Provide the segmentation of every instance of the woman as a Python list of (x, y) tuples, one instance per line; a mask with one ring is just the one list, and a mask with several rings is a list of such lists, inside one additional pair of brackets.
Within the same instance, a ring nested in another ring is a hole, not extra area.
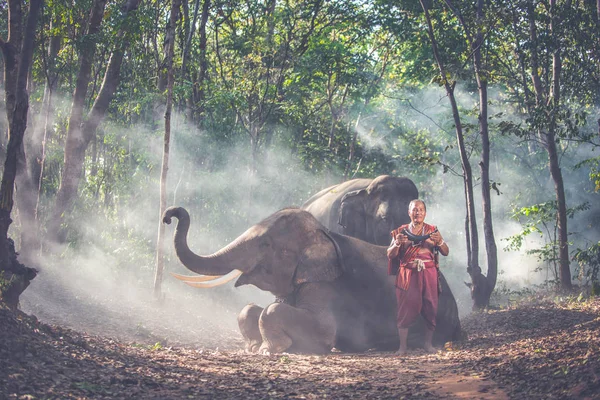
[[(401, 355), (406, 354), (407, 346), (408, 328), (421, 313), (427, 326), (424, 342), (424, 349), (429, 352), (435, 352), (432, 342), (433, 335), (436, 324), (436, 317), (438, 302), (438, 268), (436, 254), (437, 250), (446, 257), (449, 253), (449, 249), (436, 227), (425, 223), (426, 205), (421, 199), (415, 199), (409, 204), (408, 213), (411, 220), (411, 224), (403, 225), (391, 232), (392, 241), (387, 251), (388, 261), (388, 274), (397, 275), (396, 282), (396, 294), (398, 306), (397, 323), (400, 340), (400, 346), (396, 354)], [(407, 235), (401, 232), (405, 229), (413, 235), (420, 236), (430, 234), (428, 239), (417, 242), (410, 241)]]

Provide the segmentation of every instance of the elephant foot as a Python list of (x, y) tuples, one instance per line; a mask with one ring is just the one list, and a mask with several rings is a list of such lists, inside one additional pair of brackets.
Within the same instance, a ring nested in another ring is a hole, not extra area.
[(245, 351), (248, 353), (254, 354), (259, 352), (261, 344), (261, 342), (251, 341), (253, 342), (247, 342), (245, 346)]
[(271, 355), (271, 353), (268, 348), (264, 347), (260, 346), (262, 347), (258, 350), (258, 354), (262, 355), (267, 356)]
[(282, 353), (289, 349), (291, 344), (291, 339), (287, 339), (289, 340), (282, 341), (277, 344), (266, 340), (264, 341), (258, 350), (258, 354), (265, 355), (277, 354)]
[(263, 310), (263, 308), (253, 304), (249, 304), (242, 310), (238, 316), (238, 325), (245, 342), (245, 352), (256, 354), (263, 342), (259, 327), (259, 317)]

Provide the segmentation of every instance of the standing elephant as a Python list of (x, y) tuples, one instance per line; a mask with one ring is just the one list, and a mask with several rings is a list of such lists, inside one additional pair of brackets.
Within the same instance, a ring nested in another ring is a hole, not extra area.
[[(178, 218), (174, 239), (176, 254), (185, 267), (198, 274), (208, 276), (181, 278), (188, 281), (189, 285), (203, 287), (226, 281), (225, 274), (239, 276), (234, 286), (251, 284), (274, 295), (277, 300), (263, 309), (253, 304), (246, 306), (239, 315), (238, 322), (248, 351), (266, 353), (288, 352), (321, 354), (329, 352), (335, 347), (341, 351), (356, 352), (371, 349), (390, 350), (398, 347), (398, 335), (395, 322), (396, 304), (393, 282), (387, 274), (387, 259), (385, 247), (377, 246), (358, 239), (329, 231), (308, 212), (295, 208), (280, 210), (249, 229), (227, 246), (211, 255), (201, 257), (190, 250), (186, 241), (191, 219), (186, 210), (179, 207), (171, 207), (164, 212), (163, 221), (170, 224), (172, 217)], [(455, 339), (460, 330), (458, 316), (454, 320), (439, 319), (434, 342), (439, 344)], [(440, 300), (440, 309), (456, 303), (444, 279), (442, 296), (453, 302)], [(414, 326), (409, 344), (415, 345), (423, 336), (424, 326)]]
[(323, 224), (332, 231), (355, 237), (377, 245), (386, 246), (390, 244), (390, 232), (401, 225), (410, 222), (407, 212), (410, 201), (418, 198), (418, 190), (414, 183), (406, 177), (396, 177), (388, 175), (381, 175), (374, 179), (354, 179), (325, 189), (314, 195), (302, 205), (302, 208), (310, 212)]

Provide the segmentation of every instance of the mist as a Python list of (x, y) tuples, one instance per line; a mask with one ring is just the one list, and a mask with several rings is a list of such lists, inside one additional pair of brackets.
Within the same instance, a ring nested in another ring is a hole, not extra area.
[[(266, 306), (274, 300), (272, 295), (249, 286), (234, 288), (232, 282), (214, 289), (192, 288), (173, 278), (170, 273), (191, 274), (175, 257), (172, 243), (173, 225), (166, 227), (166, 257), (161, 301), (157, 302), (153, 295), (156, 245), (160, 217), (158, 185), (163, 142), (162, 126), (152, 128), (145, 125), (128, 129), (106, 122), (102, 135), (128, 151), (139, 165), (133, 176), (121, 176), (123, 189), (98, 195), (97, 204), (80, 207), (69, 216), (70, 226), (78, 230), (78, 240), (67, 248), (45, 249), (48, 256), (38, 260), (34, 266), (41, 272), (21, 297), (21, 309), (43, 321), (95, 334), (142, 343), (179, 344), (201, 348), (241, 349), (243, 345), (237, 326), (237, 314), (248, 302)], [(182, 116), (174, 114), (167, 187), (168, 205), (184, 206), (192, 216), (188, 240), (191, 249), (198, 254), (209, 254), (228, 244), (252, 225), (284, 207), (299, 206), (316, 192), (336, 182), (330, 172), (317, 176), (306, 171), (300, 160), (287, 148), (276, 141), (260, 154), (256, 172), (249, 169), (252, 162), (248, 137), (241, 135), (225, 142), (215, 142), (210, 135), (186, 124)], [(466, 284), (470, 279), (466, 269), (464, 188), (462, 178), (438, 167), (433, 177), (413, 176), (402, 163), (403, 152), (409, 152), (389, 129), (384, 129), (383, 117), (377, 113), (363, 118), (357, 128), (360, 142), (366, 151), (376, 150), (398, 159), (398, 167), (389, 173), (413, 178), (427, 206), (427, 222), (438, 226), (450, 248), (450, 256), (441, 258), (440, 266), (458, 303), (461, 318), (471, 313), (472, 301)], [(534, 190), (539, 202), (554, 199), (552, 183), (546, 170), (535, 173), (518, 163), (500, 164), (494, 152), (508, 150), (492, 149), (491, 180), (500, 183), (500, 194), (492, 193), (494, 230), (498, 253), (499, 286), (516, 290), (549, 280), (548, 269), (526, 251), (540, 246), (544, 238), (529, 236), (520, 252), (506, 251), (507, 238), (521, 231), (521, 224), (509, 218), (513, 207), (529, 205)], [(404, 93), (388, 100), (393, 104), (395, 122), (408, 130), (426, 132), (435, 148), (443, 149), (455, 142), (454, 130), (449, 127), (447, 98), (439, 87), (416, 92)], [(576, 170), (568, 157), (564, 157), (565, 185), (571, 183), (579, 190), (567, 190), (569, 207), (598, 198), (584, 169)], [(475, 186), (476, 207), (479, 230), (479, 260), (485, 274), (486, 270), (479, 186)], [(456, 88), (457, 97), (463, 108), (476, 106), (475, 94)], [(441, 153), (442, 160), (460, 172), (455, 148)], [(598, 237), (598, 227), (587, 226), (574, 234), (594, 239)], [(568, 223), (578, 226), (589, 220), (589, 214), (581, 213)], [(113, 201), (114, 215), (106, 215), (100, 206), (103, 201)], [(491, 97), (493, 113), (498, 112), (500, 91)], [(517, 118), (505, 109), (505, 118)], [(516, 145), (507, 145), (509, 151), (518, 151)], [(17, 226), (12, 226), (12, 236), (16, 238)], [(590, 190), (580, 188), (587, 180)], [(477, 136), (475, 131), (466, 135)]]
[[(76, 209), (69, 217), (69, 225), (78, 231), (78, 241), (67, 248), (44, 249), (53, 256), (37, 260), (35, 267), (41, 272), (21, 297), (21, 307), (24, 312), (35, 315), (42, 321), (119, 339), (143, 343), (180, 344), (202, 348), (220, 348), (241, 349), (243, 344), (237, 325), (237, 314), (247, 303), (255, 303), (264, 307), (274, 301), (273, 296), (252, 286), (234, 288), (232, 282), (220, 287), (209, 289), (192, 288), (170, 276), (171, 272), (187, 275), (193, 274), (180, 264), (174, 253), (172, 237), (176, 223), (165, 227), (166, 257), (160, 304), (154, 297), (155, 252), (159, 223), (159, 201), (158, 184), (162, 151), (162, 132), (153, 131), (144, 126), (125, 131), (120, 127), (107, 126), (103, 135), (110, 135), (112, 130), (119, 131), (115, 140), (121, 139), (137, 154), (144, 154), (145, 162), (154, 167), (147, 171), (139, 169), (132, 177), (125, 177), (128, 195), (113, 196), (116, 219), (101, 212), (102, 195), (97, 199), (99, 207)], [(249, 171), (250, 159), (246, 137), (222, 150), (209, 140), (209, 136), (186, 125), (180, 115), (174, 118), (168, 178), (168, 205), (184, 206), (192, 216), (188, 241), (191, 249), (199, 254), (209, 254), (228, 244), (252, 225), (282, 208), (301, 205), (319, 185), (318, 180), (306, 173), (301, 165), (290, 160), (288, 152), (274, 148), (262, 155), (259, 175)], [(18, 223), (12, 227), (12, 237), (18, 237)]]
[[(451, 171), (462, 173), (449, 101), (443, 87), (431, 86), (421, 90), (397, 89), (380, 108), (394, 110), (393, 119), (400, 134), (396, 139), (386, 124), (376, 118), (364, 118), (365, 124), (357, 129), (362, 145), (401, 160), (405, 154), (403, 132), (414, 131), (424, 133), (430, 141), (430, 148), (439, 149), (441, 162), (448, 165), (451, 169), (446, 173), (438, 166), (435, 176), (419, 181), (409, 175), (417, 184), (421, 198), (427, 202), (427, 222), (437, 226), (450, 247), (449, 257), (440, 257), (440, 267), (447, 279), (459, 306), (461, 318), (469, 314), (472, 306), (469, 289), (465, 284), (471, 280), (467, 272), (465, 229), (466, 208), (465, 204), (463, 178)], [(502, 120), (518, 122), (523, 120), (506, 103), (503, 91), (495, 87), (489, 87), (489, 103), (490, 129), (494, 139), (490, 163), (490, 180), (498, 184), (499, 193), (491, 192), (493, 226), (498, 257), (498, 281), (495, 290), (516, 291), (546, 283), (554, 278), (549, 267), (528, 252), (544, 245), (549, 238), (535, 233), (526, 237), (520, 251), (508, 250), (510, 237), (522, 232), (523, 228), (520, 222), (511, 218), (515, 209), (556, 199), (555, 188), (548, 169), (534, 170), (522, 161), (537, 158), (547, 161), (547, 153), (541, 148), (534, 154), (514, 137), (503, 137), (493, 133), (493, 125)], [(570, 252), (577, 248), (584, 248), (600, 238), (600, 227), (592, 221), (598, 221), (599, 194), (594, 192), (594, 184), (589, 180), (589, 168), (576, 168), (576, 163), (588, 158), (597, 157), (592, 146), (583, 144), (562, 147), (561, 163), (568, 207), (573, 208), (585, 203), (590, 204), (591, 209), (576, 213), (568, 220), (571, 244)], [(486, 275), (487, 268), (479, 174), (479, 155), (476, 151), (470, 158), (473, 172), (475, 204), (479, 243), (479, 264)], [(477, 109), (479, 95), (459, 84), (455, 89), (455, 97), (460, 108), (462, 123), (477, 126), (476, 112), (471, 116), (465, 111)], [(589, 114), (588, 123), (582, 130), (593, 130), (600, 113), (597, 109)], [(480, 141), (478, 131), (464, 129), (465, 143)], [(492, 306), (505, 306), (509, 300), (498, 294), (491, 299)], [(572, 277), (575, 281), (578, 273), (576, 262), (571, 262)], [(401, 176), (407, 168), (400, 163), (397, 169)], [(515, 163), (505, 163), (507, 156), (514, 158)]]

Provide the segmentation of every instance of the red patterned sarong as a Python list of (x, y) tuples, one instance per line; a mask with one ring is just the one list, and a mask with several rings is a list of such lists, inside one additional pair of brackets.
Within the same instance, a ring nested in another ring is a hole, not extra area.
[[(423, 317), (429, 330), (434, 330), (436, 325), (436, 318), (438, 303), (438, 273), (433, 254), (430, 250), (422, 251), (426, 249), (420, 245), (407, 247), (402, 256), (388, 261), (388, 272), (391, 276), (397, 267), (396, 294), (398, 306), (397, 320), (398, 328), (403, 329), (407, 328), (415, 321), (420, 313)], [(433, 232), (436, 227), (425, 224), (425, 234)], [(408, 225), (405, 225), (392, 232), (393, 236)]]

